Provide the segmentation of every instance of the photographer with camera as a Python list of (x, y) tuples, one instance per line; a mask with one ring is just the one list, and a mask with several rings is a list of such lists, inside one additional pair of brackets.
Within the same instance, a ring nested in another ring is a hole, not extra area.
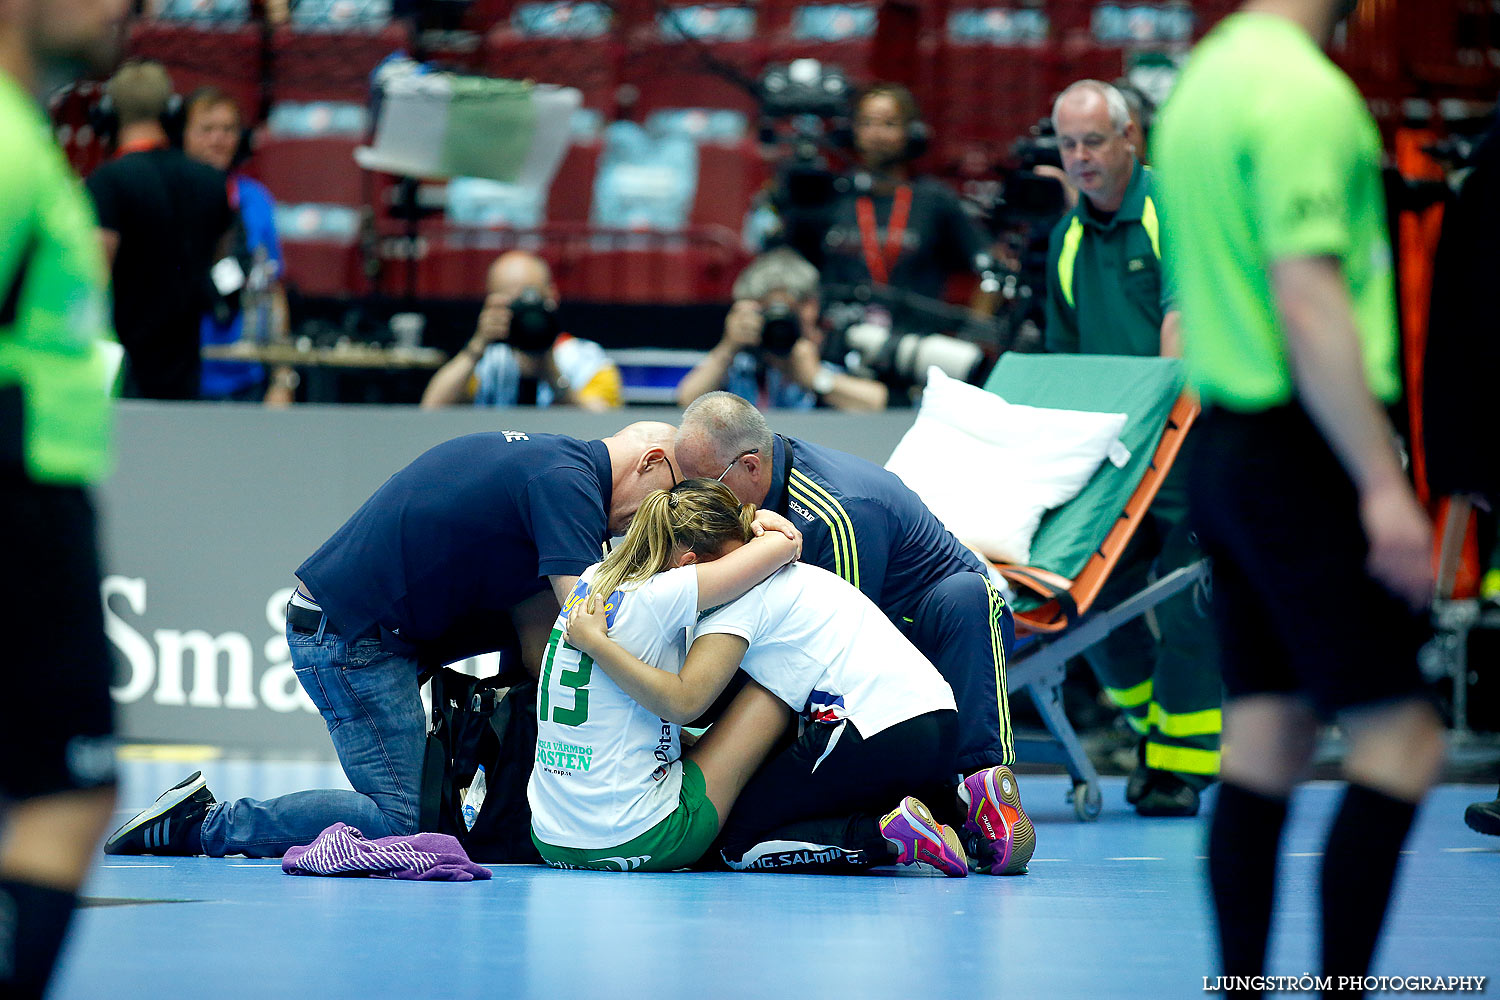
[(596, 412), (622, 406), (622, 375), (599, 344), (560, 332), (556, 315), (558, 297), (549, 267), (537, 256), (521, 251), (509, 251), (495, 260), (487, 276), (487, 296), (474, 334), (466, 346), (434, 374), (423, 395), (420, 406), (430, 409), (467, 402), (483, 406), (574, 405)]
[[(238, 102), (228, 93), (212, 85), (198, 88), (184, 101), (182, 151), (190, 158), (226, 174), (230, 204), (235, 216), (220, 267), (228, 266), (233, 277), (202, 318), (201, 341), (203, 346), (231, 344), (246, 338), (256, 342), (286, 337), (290, 315), (285, 289), (279, 277), (285, 266), (275, 222), (276, 202), (267, 187), (240, 171), (250, 152), (249, 137)], [(211, 359), (201, 363), (200, 399), (264, 403), (270, 406), (292, 405), (301, 378), (291, 366), (277, 366), (269, 377), (260, 363)]]
[(678, 384), (677, 403), (683, 407), (710, 391), (725, 389), (761, 408), (806, 409), (821, 404), (848, 411), (876, 411), (885, 409), (889, 392), (883, 383), (855, 376), (821, 359), (824, 337), (820, 322), (818, 271), (793, 250), (781, 248), (757, 257), (737, 279), (732, 292), (736, 300), (725, 320), (724, 335), (719, 344)]

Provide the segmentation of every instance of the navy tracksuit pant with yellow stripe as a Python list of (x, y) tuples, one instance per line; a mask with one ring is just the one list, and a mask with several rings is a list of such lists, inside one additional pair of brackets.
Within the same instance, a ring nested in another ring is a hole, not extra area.
[(965, 774), (996, 764), (1014, 764), (1015, 754), (1005, 683), (1005, 650), (1014, 645), (1014, 620), (1003, 598), (983, 574), (969, 572), (955, 574), (939, 582), (919, 601), (910, 617), (903, 616), (896, 622), (908, 639), (936, 666), (953, 689), (959, 710), (958, 769)]

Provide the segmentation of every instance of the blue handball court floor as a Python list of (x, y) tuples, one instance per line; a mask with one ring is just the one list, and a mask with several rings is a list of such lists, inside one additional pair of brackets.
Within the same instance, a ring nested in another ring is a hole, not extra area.
[[(134, 998), (589, 998), (1017, 998), (1200, 997), (1216, 972), (1204, 871), (1205, 820), (1140, 820), (1123, 803), (1123, 779), (1106, 779), (1104, 813), (1096, 824), (1077, 823), (1061, 776), (1022, 775), (1023, 802), (1037, 824), (1038, 848), (1027, 877), (968, 879), (718, 874), (618, 875), (497, 865), (492, 881), (462, 884), (285, 876), (276, 860), (103, 857), (91, 878), (51, 996), (61, 1000)], [(1465, 804), (1496, 794), (1489, 786), (1444, 785), (1428, 799), (1411, 840), (1374, 973), (1392, 976), (1490, 976), (1484, 992), (1500, 996), (1500, 838), (1474, 834), (1461, 821)], [(1283, 847), (1271, 974), (1293, 976), (1317, 973), (1317, 852), (1342, 786), (1313, 782), (1298, 795)], [(199, 765), (218, 797), (267, 796), (306, 787), (346, 787), (336, 764), (207, 760), (203, 764), (131, 759), (121, 789), (121, 820)]]

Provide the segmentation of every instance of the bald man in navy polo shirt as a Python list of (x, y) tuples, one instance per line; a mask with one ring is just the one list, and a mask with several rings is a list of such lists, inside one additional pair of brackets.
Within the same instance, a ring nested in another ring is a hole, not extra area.
[(552, 621), (581, 571), (600, 559), (606, 538), (623, 533), (645, 495), (676, 483), (671, 458), (672, 425), (641, 421), (604, 440), (584, 442), (564, 436), (513, 431), (472, 434), (437, 445), (395, 474), (297, 571), (299, 585), (287, 608), (287, 637), (297, 678), (324, 717), (352, 790), (302, 791), (264, 801), (246, 799), (217, 803), (197, 773), (172, 789), (106, 841), (106, 853), (276, 857), (341, 821), (371, 838), (417, 833), (426, 726), (418, 680), (423, 668), (518, 644), (526, 667), (535, 674)]

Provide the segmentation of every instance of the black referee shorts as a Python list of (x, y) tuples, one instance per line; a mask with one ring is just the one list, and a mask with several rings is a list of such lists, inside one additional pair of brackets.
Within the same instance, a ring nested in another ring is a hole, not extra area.
[(0, 796), (18, 800), (66, 791), (112, 785), (115, 780), (111, 659), (104, 633), (94, 512), (87, 493), (81, 488), (38, 485), (15, 474), (0, 471), (0, 552), (5, 553), (0, 578), (0, 681), (5, 687), (0, 702)]
[(1416, 654), (1430, 633), (1427, 616), (1414, 613), (1370, 576), (1365, 567), (1367, 551), (1354, 485), (1302, 407), (1289, 405), (1250, 415), (1216, 408), (1206, 412), (1192, 433), (1198, 438), (1189, 485), (1193, 522), (1205, 552), (1213, 558), (1213, 607), (1222, 648), (1224, 682), (1228, 699), (1264, 693), (1303, 694), (1325, 720), (1346, 709), (1424, 695)]

